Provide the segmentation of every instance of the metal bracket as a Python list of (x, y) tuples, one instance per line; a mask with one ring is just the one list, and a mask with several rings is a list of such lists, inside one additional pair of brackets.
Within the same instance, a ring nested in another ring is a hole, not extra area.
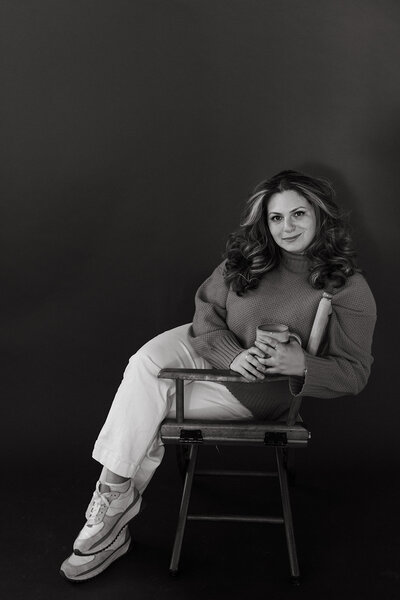
[(184, 443), (202, 443), (203, 441), (202, 431), (199, 429), (181, 429), (180, 434), (179, 442)]
[(264, 442), (265, 444), (271, 446), (287, 446), (287, 434), (284, 432), (267, 432), (265, 433)]

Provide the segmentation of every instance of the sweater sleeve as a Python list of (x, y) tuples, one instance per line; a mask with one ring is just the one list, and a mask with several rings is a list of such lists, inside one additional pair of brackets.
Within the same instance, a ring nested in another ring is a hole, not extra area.
[(211, 275), (198, 289), (195, 298), (195, 313), (189, 334), (193, 348), (215, 368), (228, 369), (233, 360), (243, 349), (236, 337), (228, 328), (226, 321), (226, 301), (229, 289), (224, 279), (223, 274), (225, 262), (222, 262)]
[(332, 306), (332, 312), (328, 328), (327, 342), (320, 356), (316, 356), (306, 353), (306, 378), (290, 377), (290, 383), (291, 392), (296, 395), (327, 398), (358, 394), (365, 386), (368, 380), (373, 360), (371, 353), (372, 340), (376, 319), (376, 305), (370, 289), (362, 275), (356, 274), (348, 280), (347, 284), (333, 297)]

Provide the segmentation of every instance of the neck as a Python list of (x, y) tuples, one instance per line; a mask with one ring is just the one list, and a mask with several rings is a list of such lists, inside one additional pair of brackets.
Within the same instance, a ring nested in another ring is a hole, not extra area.
[(298, 273), (304, 273), (309, 272), (310, 262), (306, 255), (304, 254), (291, 253), (281, 248), (280, 250), (281, 258), (281, 263), (290, 271)]

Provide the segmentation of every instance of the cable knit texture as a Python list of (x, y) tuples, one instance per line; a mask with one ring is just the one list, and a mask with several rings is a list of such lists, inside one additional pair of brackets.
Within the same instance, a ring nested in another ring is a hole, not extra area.
[[(228, 369), (233, 360), (239, 353), (253, 345), (257, 326), (264, 323), (285, 323), (291, 331), (298, 334), (306, 348), (315, 315), (323, 290), (316, 290), (308, 283), (309, 261), (305, 256), (282, 251), (282, 260), (277, 268), (264, 275), (257, 289), (249, 291), (240, 297), (227, 286), (223, 276), (224, 262), (220, 264), (198, 290), (195, 298), (196, 309), (191, 330), (191, 341), (197, 352), (211, 363), (215, 368)], [(326, 398), (358, 394), (364, 387), (368, 379), (373, 359), (371, 355), (372, 336), (376, 320), (376, 308), (374, 298), (364, 277), (358, 273), (347, 279), (343, 287), (335, 292), (332, 302), (332, 312), (324, 339), (317, 357), (306, 353), (307, 377), (290, 377), (289, 381), (252, 383), (247, 384), (227, 383), (226, 386), (236, 398), (250, 410), (256, 418), (280, 419), (287, 412), (292, 395)]]

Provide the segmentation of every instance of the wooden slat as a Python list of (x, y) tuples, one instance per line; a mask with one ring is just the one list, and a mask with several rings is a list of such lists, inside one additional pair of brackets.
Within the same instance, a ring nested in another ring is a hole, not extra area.
[(179, 443), (180, 436), (182, 428), (186, 431), (195, 430), (201, 430), (204, 445), (205, 444), (223, 443), (230, 444), (238, 443), (243, 444), (249, 443), (263, 444), (265, 433), (286, 433), (289, 444), (302, 445), (307, 444), (310, 437), (310, 433), (304, 425), (300, 423), (289, 426), (281, 422), (232, 421), (213, 421), (185, 420), (184, 424), (179, 424), (173, 419), (168, 419), (161, 425), (161, 437), (165, 443)]
[[(159, 378), (173, 379), (194, 380), (221, 382), (230, 382), (253, 383), (256, 382), (251, 382), (241, 375), (231, 370), (207, 369), (179, 369), (165, 368), (160, 371), (158, 375)], [(287, 376), (277, 375), (269, 375), (271, 376), (266, 376), (264, 380), (259, 380), (259, 383), (264, 383), (282, 380), (286, 380)]]
[[(266, 421), (244, 420), (236, 420), (232, 421), (199, 419), (185, 419), (184, 426), (185, 429), (201, 429), (205, 431), (210, 431), (223, 429), (228, 431), (241, 431), (245, 430), (249, 432), (259, 432), (263, 431), (280, 432), (302, 432), (307, 431), (305, 424), (299, 421), (295, 424), (288, 426), (284, 421)], [(177, 426), (176, 419), (167, 419), (163, 422), (162, 426), (166, 425)]]
[(198, 469), (195, 473), (195, 477), (201, 476), (205, 476), (210, 477), (214, 476), (221, 477), (219, 476), (234, 477), (252, 477), (263, 478), (267, 477), (272, 478), (278, 477), (278, 471), (260, 471), (240, 470), (228, 469), (230, 470), (218, 469)]
[(205, 514), (188, 514), (187, 519), (191, 521), (203, 521), (226, 522), (238, 522), (257, 523), (280, 524), (284, 523), (283, 517), (267, 516), (245, 515), (235, 515), (221, 514), (217, 515)]

